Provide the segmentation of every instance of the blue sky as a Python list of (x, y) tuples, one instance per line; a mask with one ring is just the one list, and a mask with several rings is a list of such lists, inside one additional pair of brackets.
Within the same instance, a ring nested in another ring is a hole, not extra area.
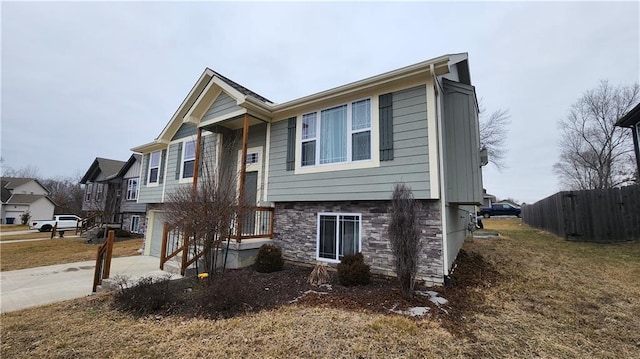
[(209, 2), (175, 3), (142, 2), (130, 3), (74, 2), (1, 2), (1, 156), (12, 169), (35, 165), (43, 177), (70, 176), (85, 171), (96, 156), (124, 160), (128, 159), (131, 148), (156, 138), (206, 66), (276, 102), (283, 102), (448, 53), (468, 52), (473, 84), (488, 110), (508, 109), (511, 115), (508, 137), (507, 169), (500, 173), (490, 166), (484, 170), (484, 188), (501, 198), (510, 197), (531, 203), (559, 190), (552, 167), (559, 157), (557, 123), (584, 91), (597, 86), (600, 79), (608, 79), (612, 85), (638, 83), (640, 75), (640, 3), (584, 2), (552, 3), (526, 2), (462, 3), (409, 2), (342, 3), (231, 3)]

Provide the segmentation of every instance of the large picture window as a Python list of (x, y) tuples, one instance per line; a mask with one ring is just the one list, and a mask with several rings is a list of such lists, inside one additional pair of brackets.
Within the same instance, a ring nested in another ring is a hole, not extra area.
[(318, 213), (317, 246), (317, 259), (333, 262), (339, 262), (344, 255), (354, 254), (360, 252), (361, 242), (361, 214), (350, 214)]
[(156, 151), (151, 153), (150, 157), (149, 166), (148, 184), (158, 183), (159, 177), (159, 172), (161, 156), (161, 151)]
[(309, 166), (367, 160), (371, 160), (371, 99), (366, 99), (302, 115), (301, 166)]
[(195, 140), (191, 140), (193, 141), (188, 141), (184, 143), (184, 147), (182, 164), (182, 178), (192, 178), (194, 174), (195, 156)]
[(129, 200), (136, 200), (138, 195), (138, 179), (136, 178), (132, 178), (127, 180), (127, 186), (126, 199)]

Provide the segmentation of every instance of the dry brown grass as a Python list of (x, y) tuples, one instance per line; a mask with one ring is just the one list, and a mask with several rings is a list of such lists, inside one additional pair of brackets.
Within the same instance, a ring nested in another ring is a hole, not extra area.
[[(11, 234), (11, 232), (7, 232), (0, 235), (0, 242), (5, 241), (14, 240), (37, 239), (46, 238), (50, 238), (52, 233), (48, 232), (36, 232), (21, 234)], [(56, 235), (57, 239), (58, 235)]]
[(0, 233), (5, 233), (9, 232), (18, 231), (28, 230), (30, 226), (26, 225), (16, 224), (10, 225), (2, 224), (4, 225), (0, 225)]
[(473, 318), (473, 325), (478, 341), (477, 354), (483, 357), (563, 357), (640, 358), (640, 279), (640, 241), (612, 244), (597, 244), (569, 242), (522, 224), (520, 219), (492, 219), (485, 221), (485, 227), (499, 232), (504, 236), (493, 240), (476, 240), (465, 245), (466, 249), (480, 254), (495, 265), (504, 276), (499, 286), (485, 292), (488, 309)]
[[(57, 264), (91, 260), (95, 260), (98, 245), (87, 244), (85, 238), (55, 238), (51, 240), (21, 242), (0, 244), (0, 252), (1, 258), (0, 267), (0, 271), (5, 271)], [(114, 243), (113, 256), (117, 257), (138, 255), (137, 250), (142, 247), (142, 239), (132, 239)]]
[(640, 322), (637, 317), (640, 312), (640, 242), (611, 245), (596, 245), (567, 242), (519, 224), (519, 220), (490, 219), (484, 225), (505, 235), (497, 239), (477, 240), (464, 244), (467, 252), (480, 254), (500, 272), (500, 280), (491, 287), (469, 289), (481, 292), (485, 302), (478, 309), (460, 317), (461, 325), (468, 326), (474, 336), (456, 336), (449, 333), (439, 322), (429, 319), (414, 321), (399, 316), (292, 305), (261, 313), (224, 320), (154, 316), (138, 318), (111, 309), (109, 296), (91, 297), (2, 315), (2, 358), (33, 357), (174, 357), (178, 358), (219, 356), (228, 358), (255, 357), (416, 357), (454, 357), (633, 358), (640, 358)]

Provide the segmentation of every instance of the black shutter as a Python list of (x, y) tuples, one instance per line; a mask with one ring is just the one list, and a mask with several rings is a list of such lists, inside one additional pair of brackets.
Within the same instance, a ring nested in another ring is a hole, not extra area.
[(184, 143), (180, 142), (178, 144), (177, 156), (175, 172), (175, 180), (179, 180), (180, 178), (181, 164), (183, 144)]
[(142, 184), (145, 185), (147, 184), (148, 172), (149, 165), (150, 159), (150, 154), (144, 154), (143, 160), (143, 164), (141, 174), (142, 180)]
[[(213, 152), (213, 148), (211, 144), (206, 145), (210, 147), (204, 147), (207, 141), (207, 137), (201, 135), (200, 145), (199, 143), (200, 150), (198, 162), (198, 178), (204, 178), (204, 173), (206, 169), (207, 173), (207, 176), (213, 174), (213, 172), (209, 173), (210, 168), (204, 169), (205, 154), (205, 148), (210, 152)], [(210, 153), (207, 161), (217, 161), (213, 153)], [(194, 146), (198, 146), (197, 140)], [(212, 162), (208, 162), (208, 164), (210, 163)]]
[(383, 161), (393, 160), (394, 156), (393, 151), (393, 114), (392, 93), (390, 93), (379, 96), (379, 112), (380, 146), (380, 160)]
[(165, 166), (167, 150), (165, 149), (163, 149), (161, 155), (161, 160), (159, 171), (159, 178), (158, 182), (159, 184), (163, 183), (164, 177)]
[(296, 126), (296, 117), (288, 119), (287, 145), (286, 171), (290, 171), (295, 169), (295, 148)]

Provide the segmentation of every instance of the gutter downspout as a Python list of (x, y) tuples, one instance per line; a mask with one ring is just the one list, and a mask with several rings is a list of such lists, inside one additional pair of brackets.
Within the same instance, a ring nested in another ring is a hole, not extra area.
[(440, 196), (441, 221), (442, 231), (442, 257), (444, 282), (445, 286), (449, 284), (448, 242), (447, 222), (446, 192), (444, 187), (446, 184), (445, 180), (444, 165), (443, 133), (443, 129), (440, 100), (440, 96), (442, 92), (438, 79), (435, 73), (435, 67), (431, 63), (430, 68), (431, 76), (433, 77), (434, 81), (435, 100), (437, 133), (438, 135), (438, 168), (440, 180), (440, 184), (439, 188)]

